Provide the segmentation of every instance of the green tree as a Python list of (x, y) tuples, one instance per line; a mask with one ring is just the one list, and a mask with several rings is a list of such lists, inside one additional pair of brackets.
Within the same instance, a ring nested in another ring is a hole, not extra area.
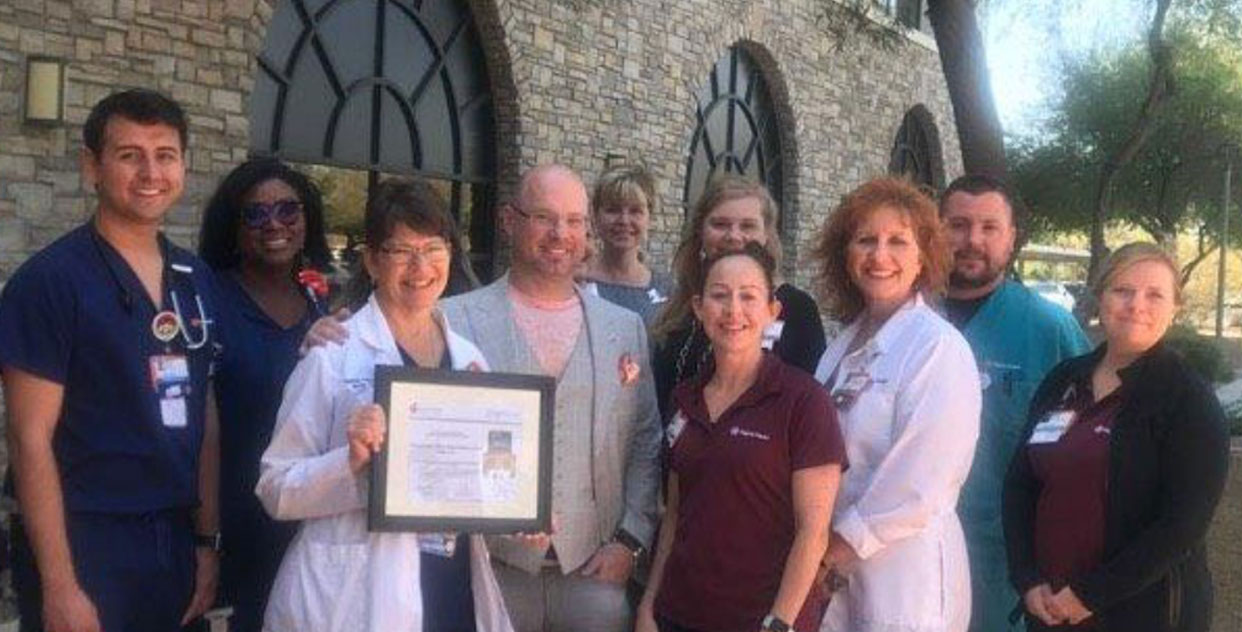
[[(1101, 187), (1108, 186), (1108, 219), (1129, 223), (1146, 231), (1156, 242), (1168, 245), (1185, 229), (1200, 232), (1200, 254), (1186, 265), (1189, 274), (1216, 246), (1225, 147), (1242, 145), (1242, 57), (1234, 37), (1209, 28), (1210, 24), (1198, 20), (1193, 24), (1184, 22), (1170, 29), (1165, 45), (1178, 54), (1170, 60), (1169, 77), (1176, 89), (1164, 97), (1163, 105), (1151, 114), (1138, 147), (1129, 147), (1135, 137), (1135, 123), (1147, 109), (1151, 72), (1148, 48), (1137, 47), (1092, 55), (1065, 65), (1063, 92), (1041, 136), (1011, 144), (1011, 158), (1015, 182), (1031, 207), (1036, 228), (1084, 232), (1092, 229), (1099, 212)], [(1123, 150), (1131, 154), (1123, 164), (1116, 161)], [(1111, 183), (1101, 182), (1112, 165)]]

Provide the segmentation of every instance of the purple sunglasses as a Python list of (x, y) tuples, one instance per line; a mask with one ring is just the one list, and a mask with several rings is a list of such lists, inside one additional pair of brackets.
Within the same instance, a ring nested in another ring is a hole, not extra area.
[(287, 199), (268, 203), (252, 203), (242, 208), (241, 217), (245, 226), (250, 229), (260, 229), (268, 225), (273, 218), (282, 225), (290, 226), (296, 223), (302, 212), (303, 204), (296, 200)]

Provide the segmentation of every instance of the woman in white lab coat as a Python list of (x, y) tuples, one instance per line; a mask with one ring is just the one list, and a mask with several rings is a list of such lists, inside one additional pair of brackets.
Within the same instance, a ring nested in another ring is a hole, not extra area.
[[(367, 469), (384, 436), (383, 410), (372, 403), (375, 365), (411, 365), (485, 371), (485, 361), (478, 349), (452, 331), (435, 306), (448, 280), (453, 225), (436, 194), (426, 185), (384, 182), (368, 205), (366, 219), (365, 285), (374, 287), (365, 306), (346, 322), (347, 341), (315, 348), (297, 365), (286, 386), (272, 441), (262, 458), (257, 493), (267, 511), (277, 519), (303, 521), (282, 563), (265, 612), (265, 632), (441, 632), (446, 631), (513, 632), (481, 537), (428, 537), (424, 534), (367, 532)], [(420, 580), (431, 567), (453, 567), (445, 579), (425, 584)]]
[(849, 194), (829, 219), (816, 250), (822, 287), (833, 318), (848, 325), (821, 357), (816, 376), (833, 395), (845, 439), (850, 469), (844, 474), (832, 521), (833, 531), (823, 565), (828, 588), (834, 591), (821, 630), (836, 632), (961, 632), (967, 629), (970, 613), (969, 569), (963, 534), (955, 512), (959, 490), (969, 471), (977, 437), (981, 402), (977, 370), (969, 347), (960, 334), (928, 305), (942, 290), (949, 264), (934, 203), (905, 180), (885, 178), (868, 182)]

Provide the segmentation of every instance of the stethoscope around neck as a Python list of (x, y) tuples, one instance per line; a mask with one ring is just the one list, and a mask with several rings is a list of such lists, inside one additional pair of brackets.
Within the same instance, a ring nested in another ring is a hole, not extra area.
[(184, 319), (177, 292), (175, 287), (170, 286), (169, 293), (178, 327), (178, 332), (188, 350), (196, 350), (206, 345), (209, 340), (209, 328), (213, 320), (208, 318), (201, 295), (194, 286), (191, 267), (175, 263), (171, 263), (169, 267), (174, 271), (186, 276), (191, 288), (195, 288), (193, 295), (197, 310), (199, 335), (195, 337), (191, 335), (189, 325)]
[[(176, 335), (181, 337), (187, 350), (196, 350), (205, 346), (210, 341), (209, 328), (214, 321), (208, 317), (200, 294), (196, 288), (192, 276), (193, 268), (187, 265), (170, 262), (165, 238), (160, 234), (159, 241), (162, 256), (165, 263), (164, 273), (165, 281), (169, 281), (167, 272), (170, 268), (175, 273), (185, 276), (193, 292), (198, 318), (187, 321), (184, 316), (175, 283), (167, 283), (168, 290), (178, 331)], [(121, 280), (120, 276), (105, 251), (102, 237), (92, 223), (91, 232), (96, 250), (107, 268), (114, 284), (120, 293), (122, 305), (125, 311), (132, 314), (133, 308), (133, 295)], [(192, 335), (189, 324), (197, 322), (198, 336)], [(163, 313), (157, 308), (156, 319)], [(170, 342), (170, 338), (161, 342)]]

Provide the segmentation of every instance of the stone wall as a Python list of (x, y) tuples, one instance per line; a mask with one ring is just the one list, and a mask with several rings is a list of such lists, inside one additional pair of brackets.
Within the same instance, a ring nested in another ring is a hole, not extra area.
[[(267, 7), (253, 0), (6, 0), (0, 3), (0, 176), (0, 282), (27, 257), (88, 216), (92, 204), (78, 174), (81, 126), (92, 104), (119, 86), (142, 86), (162, 90), (178, 99), (187, 109), (191, 124), (186, 197), (169, 216), (168, 233), (183, 244), (191, 242), (197, 229), (198, 209), (220, 175), (246, 155), (248, 128), (246, 102), (254, 70), (253, 51), (258, 49)], [(26, 56), (34, 54), (52, 55), (68, 60), (67, 125), (53, 129), (23, 124)]]
[[(917, 32), (897, 51), (887, 51), (860, 36), (841, 43), (826, 34), (818, 18), (835, 7), (831, 0), (632, 0), (470, 0), (480, 28), (486, 37), (498, 117), (501, 196), (511, 190), (521, 166), (558, 159), (592, 176), (610, 154), (643, 160), (659, 177), (664, 212), (654, 223), (650, 253), (657, 266), (667, 260), (679, 235), (682, 219), (681, 194), (694, 118), (693, 95), (729, 46), (741, 43), (763, 68), (782, 118), (785, 172), (786, 249), (795, 261), (841, 194), (866, 178), (885, 171), (894, 136), (906, 110), (921, 102), (933, 113), (950, 178), (960, 171), (959, 151), (938, 58), (929, 37)], [(193, 242), (199, 208), (219, 177), (248, 153), (248, 101), (266, 24), (278, 0), (4, 0), (0, 10), (0, 283), (28, 256), (86, 217), (92, 204), (78, 174), (80, 127), (91, 104), (118, 86), (148, 86), (165, 91), (185, 104), (191, 123), (187, 194), (169, 219), (169, 233), (184, 244)], [(50, 129), (24, 125), (21, 117), (27, 54), (53, 55), (68, 59), (68, 125)]]
[(785, 112), (783, 135), (786, 166), (785, 207), (792, 233), (785, 236), (787, 251), (796, 260), (841, 195), (871, 175), (884, 173), (895, 133), (907, 109), (922, 102), (935, 116), (950, 177), (961, 170), (955, 130), (937, 54), (924, 36), (891, 53), (858, 36), (834, 51), (837, 41), (825, 35), (816, 19), (833, 4), (822, 0), (686, 1), (671, 3), (648, 0), (601, 2), (577, 12), (565, 4), (517, 0), (499, 4), (513, 58), (512, 75), (518, 90), (521, 163), (562, 160), (590, 175), (599, 171), (607, 154), (618, 154), (648, 163), (659, 179), (664, 212), (654, 223), (650, 249), (656, 261), (666, 261), (679, 238), (683, 214), (681, 196), (691, 132), (694, 128), (693, 92), (708, 80), (710, 70), (731, 45), (742, 43), (763, 68), (778, 108)]

